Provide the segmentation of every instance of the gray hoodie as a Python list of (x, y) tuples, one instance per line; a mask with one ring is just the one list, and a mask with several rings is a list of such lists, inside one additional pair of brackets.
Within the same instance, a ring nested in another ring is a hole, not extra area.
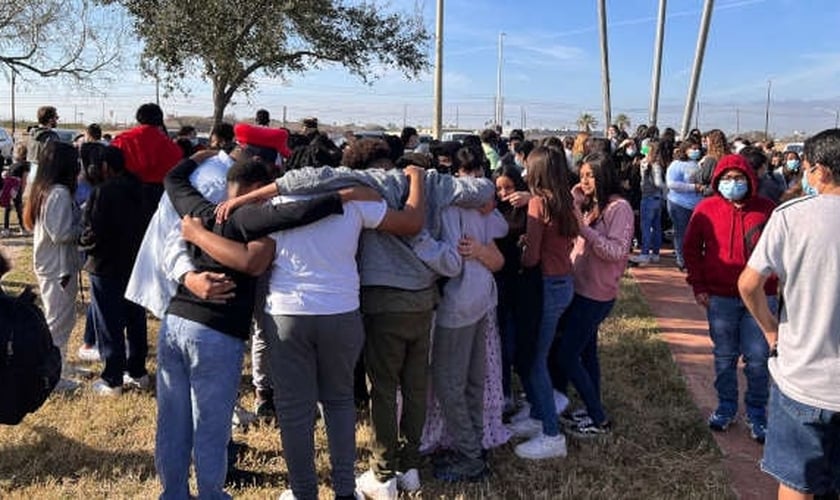
[[(419, 259), (412, 249), (410, 238), (403, 238), (375, 230), (365, 230), (362, 234), (360, 245), (360, 273), (362, 286), (380, 286), (412, 291), (424, 290), (433, 286), (438, 275)], [(276, 181), (281, 194), (308, 194), (339, 189), (355, 185), (364, 185), (376, 189), (383, 197), (390, 208), (399, 209), (403, 207), (408, 196), (409, 182), (401, 170), (384, 170), (378, 169), (352, 170), (345, 167), (333, 168), (328, 167), (316, 168), (309, 167), (290, 171)], [(456, 178), (427, 170), (425, 178), (426, 217), (424, 230), (433, 238), (439, 239), (441, 230), (441, 213), (444, 208), (453, 205), (465, 208), (479, 208), (495, 196), (495, 187), (488, 179)]]

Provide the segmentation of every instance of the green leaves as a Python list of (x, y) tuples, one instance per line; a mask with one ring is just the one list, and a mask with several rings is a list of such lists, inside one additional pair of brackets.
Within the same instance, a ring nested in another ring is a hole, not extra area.
[(220, 120), (233, 95), (238, 92), (247, 94), (255, 88), (254, 77), (258, 73), (282, 78), (332, 64), (341, 65), (365, 82), (375, 79), (374, 66), (399, 69), (407, 78), (416, 77), (428, 67), (427, 50), (429, 36), (419, 16), (387, 12), (372, 2), (351, 5), (331, 0), (99, 0), (105, 3), (121, 4), (133, 16), (135, 33), (146, 43), (142, 54), (142, 66), (146, 72), (161, 79), (169, 91), (178, 88), (179, 81), (188, 75), (199, 75), (212, 82), (216, 121)]

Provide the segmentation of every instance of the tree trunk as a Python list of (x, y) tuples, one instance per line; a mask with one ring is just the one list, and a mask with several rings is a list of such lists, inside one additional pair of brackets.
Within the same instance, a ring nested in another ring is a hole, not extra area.
[(214, 125), (222, 122), (223, 120), (225, 110), (230, 101), (230, 100), (224, 88), (220, 88), (219, 84), (214, 83), (213, 94), (214, 111), (213, 112), (213, 121)]

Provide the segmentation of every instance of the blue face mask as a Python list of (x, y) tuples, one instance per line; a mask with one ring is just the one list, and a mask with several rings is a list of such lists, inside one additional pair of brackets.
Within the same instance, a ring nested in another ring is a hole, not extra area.
[(802, 180), (801, 182), (803, 191), (806, 196), (811, 196), (819, 194), (817, 190), (808, 182), (807, 175), (802, 175)]
[(800, 166), (800, 161), (798, 160), (787, 160), (785, 164), (785, 166), (788, 171), (795, 172), (799, 170)]
[(732, 201), (738, 201), (744, 198), (748, 191), (748, 182), (744, 180), (740, 180), (724, 179), (719, 182), (718, 186), (718, 190), (725, 199)]
[(632, 148), (627, 148), (626, 147), (625, 152), (628, 157), (635, 157), (636, 153), (636, 150)]
[(693, 149), (688, 151), (688, 158), (695, 161), (700, 159), (701, 155), (701, 151), (696, 149)]

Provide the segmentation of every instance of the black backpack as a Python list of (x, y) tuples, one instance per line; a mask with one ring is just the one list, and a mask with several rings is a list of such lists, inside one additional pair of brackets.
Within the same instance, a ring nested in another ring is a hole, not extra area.
[(26, 414), (31, 413), (41, 407), (56, 385), (61, 375), (61, 355), (59, 350), (54, 344), (43, 313), (35, 304), (35, 294), (27, 287), (19, 296), (13, 297), (0, 292), (0, 423), (10, 425), (19, 424)]

